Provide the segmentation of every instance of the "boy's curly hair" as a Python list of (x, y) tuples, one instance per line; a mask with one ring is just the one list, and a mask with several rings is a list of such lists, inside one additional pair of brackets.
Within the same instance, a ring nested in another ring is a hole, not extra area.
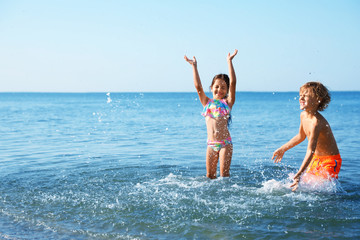
[(331, 100), (331, 96), (329, 91), (328, 90), (322, 83), (318, 82), (307, 82), (300, 88), (300, 92), (301, 91), (305, 89), (311, 89), (311, 90), (317, 98), (319, 102), (318, 111), (322, 111), (326, 109), (328, 106)]

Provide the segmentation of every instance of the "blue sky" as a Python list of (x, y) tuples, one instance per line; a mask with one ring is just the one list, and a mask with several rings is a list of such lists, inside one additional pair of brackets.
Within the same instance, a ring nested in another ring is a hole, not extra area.
[(214, 1), (210, 0), (190, 1), (150, 1), (140, 0), (118, 1), (70, 1), (65, 0), (41, 1), (0, 1), (0, 92), (14, 91), (47, 92), (171, 92), (194, 91), (191, 66), (182, 59), (185, 54), (191, 57), (196, 56), (201, 79), (206, 90), (214, 74), (227, 72), (226, 54), (236, 48), (240, 51), (233, 61), (238, 80), (237, 91), (298, 91), (299, 87), (307, 81), (321, 81), (333, 91), (348, 90), (360, 90), (360, 1), (354, 0), (323, 1), (297, 0), (259, 1)]

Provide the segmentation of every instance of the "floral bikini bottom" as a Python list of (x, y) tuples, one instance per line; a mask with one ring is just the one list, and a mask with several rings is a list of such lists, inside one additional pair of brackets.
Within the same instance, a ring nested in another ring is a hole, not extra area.
[(208, 139), (207, 143), (208, 147), (212, 148), (215, 152), (219, 152), (221, 149), (222, 148), (226, 146), (227, 145), (232, 145), (232, 141), (231, 137), (229, 137), (225, 140), (219, 141), (209, 141)]

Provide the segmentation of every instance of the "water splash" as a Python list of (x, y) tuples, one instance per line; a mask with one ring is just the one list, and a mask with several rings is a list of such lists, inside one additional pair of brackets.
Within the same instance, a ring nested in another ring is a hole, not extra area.
[(262, 183), (262, 187), (257, 191), (260, 193), (281, 193), (288, 192), (290, 188), (290, 181), (285, 180), (281, 181), (278, 181), (274, 179), (270, 179), (272, 180), (264, 181), (266, 182)]
[(327, 179), (310, 174), (304, 174), (300, 182), (299, 186), (301, 191), (311, 192), (332, 193), (343, 193), (345, 192), (340, 183), (337, 179), (333, 178)]
[[(305, 174), (302, 178), (299, 184), (299, 188), (295, 191), (298, 192), (321, 193), (345, 193), (344, 189), (341, 187), (340, 182), (336, 179), (330, 178), (332, 179), (326, 179), (312, 175), (307, 175)], [(286, 193), (291, 192), (291, 185), (293, 181), (294, 173), (290, 173), (287, 179), (282, 180), (278, 181), (274, 179), (268, 180), (262, 183), (262, 187), (258, 191), (262, 193)]]
[(112, 100), (110, 96), (110, 92), (109, 92), (105, 95), (107, 95), (107, 102), (108, 104), (112, 102)]

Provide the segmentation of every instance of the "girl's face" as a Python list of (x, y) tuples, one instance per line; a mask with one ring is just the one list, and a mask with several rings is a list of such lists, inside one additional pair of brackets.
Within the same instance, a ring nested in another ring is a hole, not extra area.
[(302, 89), (304, 90), (300, 90), (299, 97), (300, 109), (302, 110), (313, 111), (311, 112), (317, 111), (319, 103), (318, 99), (317, 98), (310, 89)]
[(213, 93), (213, 98), (216, 99), (223, 99), (227, 94), (227, 85), (225, 81), (221, 79), (215, 79), (215, 80), (211, 88), (211, 92)]

